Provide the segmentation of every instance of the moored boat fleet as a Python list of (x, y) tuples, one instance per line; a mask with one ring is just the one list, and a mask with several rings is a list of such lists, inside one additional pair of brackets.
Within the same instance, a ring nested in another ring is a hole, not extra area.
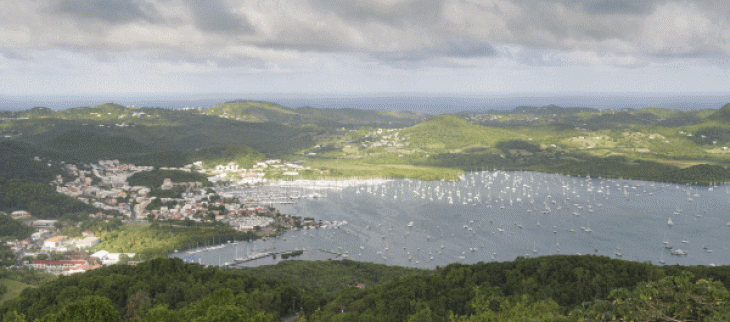
[[(706, 264), (723, 260), (730, 246), (726, 241), (713, 242), (704, 233), (708, 225), (730, 227), (730, 218), (712, 211), (723, 204), (712, 199), (724, 188), (726, 197), (730, 192), (726, 187), (715, 187), (715, 193), (705, 188), (658, 183), (596, 178), (581, 178), (529, 173), (494, 171), (468, 174), (457, 181), (427, 182), (407, 179), (386, 181), (380, 184), (352, 186), (330, 195), (338, 197), (311, 201), (317, 203), (338, 199), (336, 208), (348, 213), (319, 213), (300, 206), (296, 215), (323, 218), (321, 228), (340, 228), (343, 221), (350, 224), (335, 234), (288, 234), (281, 237), (280, 241), (294, 242), (294, 235), (307, 236), (306, 241), (299, 237), (295, 243), (324, 244), (324, 248), (359, 259), (410, 266), (439, 265), (450, 262), (473, 262), (493, 259), (510, 260), (517, 256), (534, 256), (554, 254), (595, 254), (631, 260), (665, 262), (664, 253), (675, 256), (672, 261)], [(657, 234), (667, 234), (682, 247), (673, 247), (666, 238), (663, 248)], [(360, 207), (350, 207), (354, 201)], [(705, 251), (698, 251), (701, 244)]]

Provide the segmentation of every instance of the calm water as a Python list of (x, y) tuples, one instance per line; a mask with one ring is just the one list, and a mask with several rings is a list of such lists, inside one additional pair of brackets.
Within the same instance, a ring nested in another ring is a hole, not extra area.
[[(365, 185), (326, 192), (326, 197), (318, 199), (304, 199), (295, 204), (277, 207), (284, 213), (328, 221), (347, 221), (346, 225), (333, 228), (290, 231), (279, 238), (247, 243), (230, 244), (220, 249), (189, 255), (184, 251), (175, 256), (191, 256), (205, 264), (227, 263), (244, 253), (273, 249), (278, 252), (299, 249), (337, 252), (350, 259), (395, 265), (432, 268), (454, 262), (471, 263), (482, 261), (508, 261), (520, 256), (537, 256), (555, 254), (595, 254), (636, 261), (688, 265), (730, 265), (730, 212), (730, 187), (698, 187), (626, 180), (591, 179), (527, 172), (497, 172), (472, 172), (459, 181), (427, 182), (412, 180), (396, 180), (374, 185)], [(333, 257), (321, 252), (313, 252), (298, 258), (303, 259), (324, 259)], [(272, 264), (276, 262), (269, 257), (246, 265)], [(677, 256), (670, 253), (678, 248), (687, 251), (687, 255)]]
[(727, 95), (687, 95), (683, 96), (671, 95), (634, 95), (628, 94), (576, 96), (545, 96), (541, 95), (525, 96), (506, 95), (437, 97), (417, 96), (398, 94), (386, 94), (382, 96), (364, 95), (342, 95), (336, 96), (268, 94), (192, 94), (188, 95), (171, 95), (83, 96), (0, 97), (0, 110), (23, 110), (38, 106), (44, 106), (56, 110), (84, 106), (94, 106), (110, 102), (141, 107), (181, 108), (190, 107), (207, 107), (237, 99), (261, 100), (274, 102), (290, 108), (309, 106), (319, 108), (352, 108), (368, 110), (377, 109), (399, 111), (412, 111), (432, 114), (455, 113), (464, 111), (485, 112), (492, 110), (511, 110), (520, 106), (544, 106), (552, 104), (564, 107), (591, 107), (601, 109), (611, 109), (656, 107), (681, 110), (718, 109), (730, 100)]

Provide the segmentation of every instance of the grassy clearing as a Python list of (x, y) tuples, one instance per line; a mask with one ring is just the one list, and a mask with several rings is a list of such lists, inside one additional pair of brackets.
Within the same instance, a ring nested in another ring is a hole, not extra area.
[(8, 291), (0, 298), (0, 304), (1, 304), (18, 296), (24, 289), (29, 288), (34, 288), (37, 286), (34, 286), (20, 282), (8, 279), (0, 279), (0, 283), (5, 286), (6, 286)]
[(140, 255), (134, 258), (146, 259), (164, 256), (175, 250), (182, 250), (204, 245), (221, 243), (230, 240), (249, 240), (255, 238), (254, 234), (237, 232), (227, 225), (197, 225), (185, 226), (185, 222), (170, 224), (156, 222), (152, 224), (126, 225), (117, 230), (101, 233), (101, 243), (94, 246), (93, 250), (104, 250), (112, 252), (134, 253)]
[(311, 179), (339, 177), (340, 178), (370, 178), (374, 177), (391, 178), (415, 178), (423, 180), (450, 180), (464, 173), (461, 169), (456, 169), (406, 164), (382, 163), (368, 163), (362, 160), (354, 159), (310, 159), (306, 161), (308, 166), (327, 171), (323, 174), (313, 174), (309, 177), (304, 176), (304, 178)]

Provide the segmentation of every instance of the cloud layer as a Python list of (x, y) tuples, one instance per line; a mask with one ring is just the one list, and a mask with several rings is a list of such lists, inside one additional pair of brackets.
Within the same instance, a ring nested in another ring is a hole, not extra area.
[(730, 9), (720, 0), (697, 1), (559, 0), (364, 0), (338, 1), (310, 0), (211, 1), (207, 0), (52, 0), (38, 1), (6, 0), (1, 3), (0, 47), (17, 50), (56, 48), (77, 49), (84, 51), (116, 51), (151, 50), (158, 55), (186, 59), (278, 59), (260, 53), (287, 52), (344, 53), (364, 55), (386, 61), (489, 57), (498, 54), (493, 46), (504, 45), (571, 52), (590, 52), (594, 55), (649, 57), (730, 56)]
[[(84, 77), (114, 79), (113, 75), (121, 73), (148, 75), (148, 81), (131, 85), (121, 77), (96, 92), (112, 88), (143, 89), (165, 81), (167, 75), (186, 75), (190, 82), (201, 75), (225, 72), (231, 80), (238, 75), (267, 75), (274, 85), (275, 75), (286, 74), (292, 82), (305, 79), (307, 73), (323, 73), (342, 82), (325, 88), (348, 88), (361, 85), (350, 80), (354, 72), (371, 83), (383, 82), (382, 75), (418, 85), (411, 77), (417, 75), (431, 81), (445, 75), (454, 79), (450, 86), (477, 91), (484, 87), (506, 90), (528, 84), (536, 88), (549, 88), (548, 84), (532, 80), (530, 73), (537, 67), (547, 76), (550, 68), (567, 68), (559, 72), (587, 70), (594, 74), (605, 68), (626, 70), (701, 67), (711, 71), (717, 81), (730, 79), (727, 72), (730, 53), (730, 7), (722, 0), (352, 0), (345, 1), (298, 0), (4, 0), (0, 2), (0, 76), (0, 80), (23, 75), (60, 75), (64, 80)], [(505, 77), (481, 81), (481, 87), (465, 80), (473, 80), (486, 73)], [(372, 88), (391, 89), (393, 84), (385, 82)], [(572, 85), (582, 88), (586, 82), (577, 82)], [(169, 83), (161, 91), (176, 87)], [(626, 72), (637, 80), (637, 73)], [(463, 79), (454, 75), (470, 75)]]

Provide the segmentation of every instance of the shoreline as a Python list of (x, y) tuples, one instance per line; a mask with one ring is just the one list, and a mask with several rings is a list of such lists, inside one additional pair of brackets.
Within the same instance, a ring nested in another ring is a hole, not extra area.
[[(268, 180), (264, 185), (280, 187), (305, 188), (319, 190), (341, 190), (345, 188), (361, 186), (372, 186), (382, 184), (396, 180), (437, 181), (463, 181), (464, 175), (457, 176), (458, 180), (451, 179), (447, 180), (423, 180), (416, 178), (409, 177), (395, 178), (380, 178), (376, 177), (368, 179), (363, 179), (348, 177), (320, 179)], [(644, 178), (639, 178), (632, 176), (600, 175), (588, 175), (564, 173), (559, 171), (543, 171), (527, 169), (496, 169), (492, 170), (463, 170), (466, 174), (470, 173), (487, 172), (527, 172), (545, 174), (554, 174), (568, 177), (589, 178), (595, 178), (621, 180), (626, 180), (683, 185), (707, 187), (715, 187), (730, 184), (730, 181), (724, 182), (696, 182), (692, 183), (681, 181), (651, 180)]]

